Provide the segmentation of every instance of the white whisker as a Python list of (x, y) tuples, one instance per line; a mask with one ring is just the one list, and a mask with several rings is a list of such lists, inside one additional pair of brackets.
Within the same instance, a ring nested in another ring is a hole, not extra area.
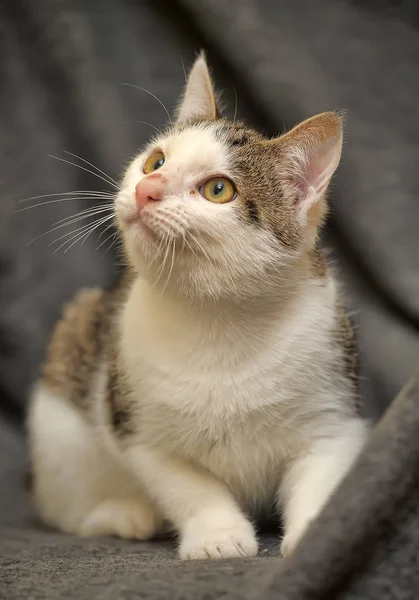
[(113, 192), (100, 191), (90, 190), (75, 190), (71, 191), (56, 193), (51, 193), (34, 196), (27, 198), (21, 199), (18, 203), (23, 203), (29, 201), (42, 198), (53, 197), (78, 194), (77, 195), (100, 197), (109, 197), (111, 200), (114, 196)]
[(151, 266), (155, 261), (160, 254), (160, 253), (162, 249), (165, 238), (166, 237), (162, 237), (159, 244), (157, 251), (155, 253), (154, 257), (151, 262), (150, 265)]
[(182, 53), (180, 53), (180, 56), (182, 67), (185, 80), (185, 85), (187, 82), (187, 76), (185, 67), (182, 55)]
[[(85, 217), (89, 216), (90, 214), (94, 214), (98, 209), (102, 209), (113, 210), (113, 205), (105, 204), (100, 204), (83, 210), (73, 215), (67, 216), (57, 221), (50, 226), (53, 227), (62, 223), (65, 221), (70, 220), (77, 217), (85, 215)], [(52, 231), (52, 229), (49, 230)]]
[(108, 247), (105, 252), (105, 256), (111, 248), (118, 242), (119, 238), (118, 232), (115, 232), (113, 235), (114, 239), (115, 238), (112, 242)]
[(166, 289), (173, 271), (175, 254), (175, 250), (176, 242), (175, 238), (172, 238), (172, 250), (171, 263), (168, 275), (165, 284), (162, 289), (161, 296), (163, 295)]
[(189, 231), (188, 234), (201, 251), (205, 258), (206, 257), (207, 258), (209, 262), (213, 262), (207, 251), (205, 250), (201, 244), (193, 234)]
[[(81, 227), (76, 230), (76, 232), (73, 231), (50, 243), (49, 246), (53, 244), (67, 236), (73, 234), (70, 238), (64, 241), (59, 247), (54, 250), (54, 254), (76, 237), (75, 243), (81, 239), (87, 233), (89, 234), (102, 224), (111, 218), (113, 218), (113, 215), (109, 215), (98, 220), (93, 223), (88, 224)], [(71, 244), (66, 250), (65, 252), (74, 245), (75, 244)]]
[(73, 166), (91, 174), (96, 177), (100, 179), (106, 183), (110, 185), (119, 191), (120, 189), (121, 188), (117, 185), (112, 183), (108, 180), (94, 171), (93, 171), (75, 163), (53, 155), (49, 155), (49, 157), (65, 163), (69, 165)]
[[(77, 196), (75, 197), (57, 198), (57, 199), (46, 201), (22, 208), (16, 210), (15, 213), (20, 213), (32, 209), (50, 204), (53, 204), (66, 201), (72, 200), (74, 201), (86, 199), (89, 200), (103, 200), (107, 198), (95, 197)], [(109, 197), (109, 201), (113, 200)]]
[(170, 114), (167, 108), (164, 104), (158, 97), (148, 90), (140, 86), (128, 83), (122, 82), (121, 81), (122, 85), (123, 85), (141, 90), (148, 94), (158, 101), (165, 111), (171, 124), (173, 124)]
[(110, 223), (100, 234), (97, 240), (97, 244), (99, 242), (106, 231), (107, 231), (112, 227), (114, 226), (114, 222)]
[[(102, 219), (94, 226), (88, 231), (77, 238), (64, 252), (65, 253), (73, 246), (81, 240), (81, 245), (85, 244), (84, 243), (91, 234), (94, 231), (100, 226), (112, 217), (112, 214), (110, 217), (106, 217)], [(69, 241), (67, 240), (66, 244)]]
[[(96, 252), (110, 239), (118, 235), (117, 232), (113, 232), (102, 241), (99, 246), (98, 245), (95, 251)], [(113, 222), (112, 224), (108, 225), (101, 234), (98, 240), (98, 242), (100, 238), (103, 234), (104, 233), (112, 227), (114, 226)]]
[(27, 245), (28, 246), (45, 236), (61, 228), (69, 226), (75, 223), (85, 219), (108, 211), (112, 209), (112, 207), (100, 208), (98, 207), (94, 209), (88, 209), (88, 211), (83, 211), (72, 217), (66, 217), (55, 223), (45, 232), (39, 235), (28, 242)]
[(87, 164), (106, 177), (106, 178), (111, 185), (114, 185), (117, 189), (121, 189), (117, 181), (115, 181), (112, 177), (92, 163), (81, 157), (71, 152), (64, 150), (63, 151), (63, 152)]
[(82, 230), (86, 230), (97, 223), (97, 218), (95, 221), (88, 223), (85, 224), (62, 235), (49, 243), (48, 246), (51, 246), (61, 240), (67, 237), (82, 231)]
[(196, 256), (196, 254), (193, 248), (189, 242), (188, 241), (186, 237), (186, 235), (184, 239), (184, 240), (186, 244), (189, 248), (190, 249), (193, 256)]
[(152, 128), (158, 132), (159, 134), (163, 135), (162, 131), (157, 127), (150, 123), (140, 120), (131, 120), (133, 121), (128, 121), (124, 122), (127, 124), (136, 123), (144, 124)]
[(152, 287), (156, 287), (164, 271), (165, 265), (168, 257), (168, 253), (170, 248), (170, 246), (167, 242), (169, 241), (170, 232), (166, 232), (166, 234), (164, 238), (164, 243), (163, 245), (167, 243), (167, 244), (163, 260), (158, 272), (157, 277)]
[(235, 108), (233, 120), (233, 123), (237, 122), (236, 121), (238, 106), (238, 97), (236, 87), (234, 87), (235, 99)]

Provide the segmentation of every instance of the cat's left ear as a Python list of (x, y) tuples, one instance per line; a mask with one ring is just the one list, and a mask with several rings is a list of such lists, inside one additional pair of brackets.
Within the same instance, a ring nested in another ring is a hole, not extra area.
[(297, 213), (301, 220), (317, 226), (321, 223), (325, 212), (325, 191), (340, 161), (342, 146), (342, 117), (336, 112), (327, 112), (315, 116), (303, 122), (284, 135), (268, 142), (269, 150), (275, 154), (276, 164), (280, 172), (285, 194), (296, 205)]
[(204, 53), (201, 52), (194, 64), (189, 74), (184, 94), (177, 111), (177, 121), (180, 122), (190, 119), (215, 119), (220, 116), (215, 93)]

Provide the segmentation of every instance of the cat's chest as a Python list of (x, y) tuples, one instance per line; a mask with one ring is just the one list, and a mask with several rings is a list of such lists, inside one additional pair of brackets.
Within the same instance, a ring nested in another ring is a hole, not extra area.
[(128, 304), (123, 324), (123, 342), (122, 347), (123, 361), (130, 384), (139, 402), (143, 404), (159, 405), (178, 409), (185, 414), (200, 416), (204, 419), (214, 419), (218, 416), (238, 418), (240, 411), (249, 411), (281, 401), (282, 396), (289, 397), (294, 373), (298, 365), (289, 343), (291, 336), (286, 336), (283, 331), (276, 332), (276, 324), (272, 324), (268, 333), (264, 337), (257, 331), (252, 335), (241, 330), (239, 325), (231, 327), (231, 331), (224, 331), (222, 327), (213, 330), (185, 315), (168, 315), (169, 309), (158, 311), (148, 306), (141, 311)]
[(232, 359), (233, 350), (226, 345), (215, 348), (207, 345), (203, 342), (185, 350), (179, 347), (170, 348), (170, 339), (160, 345), (154, 341), (136, 348), (136, 352), (127, 357), (126, 364), (131, 385), (138, 403), (142, 406), (142, 412), (162, 412), (169, 416), (177, 427), (193, 427), (203, 431), (214, 429), (222, 434), (222, 430), (245, 425), (248, 414), (263, 413), (263, 409), (277, 404), (276, 410), (280, 411), (281, 402), (290, 396), (287, 372), (271, 352), (266, 355), (236, 360)]
[(152, 445), (170, 454), (193, 462), (211, 472), (220, 480), (227, 484), (243, 507), (253, 511), (255, 502), (273, 497), (281, 472), (281, 467), (294, 441), (281, 435), (277, 415), (273, 418), (265, 408), (251, 411), (230, 408), (218, 401), (212, 405), (199, 402), (186, 394), (178, 400), (177, 406), (173, 403), (145, 402), (138, 416), (142, 426), (141, 441), (147, 445)]
[(128, 301), (122, 320), (122, 363), (137, 405), (139, 418), (147, 420), (146, 431), (152, 430), (156, 440), (173, 439), (194, 451), (202, 444), (222, 448), (224, 442), (239, 439), (241, 443), (255, 439), (270, 438), (284, 422), (292, 420), (291, 410), (305, 401), (313, 387), (313, 354), (320, 345), (306, 335), (306, 324), (297, 314), (276, 316), (264, 322), (256, 315), (254, 320), (248, 319), (244, 325), (239, 319), (225, 319), (221, 328), (219, 319), (205, 320), (205, 316), (191, 310), (190, 314), (182, 308), (168, 304), (155, 304), (148, 300), (146, 290), (138, 284)]
[(252, 465), (268, 465), (271, 456), (285, 455), (297, 441), (292, 433), (294, 429), (282, 426), (290, 419), (290, 387), (278, 364), (274, 361), (270, 364), (247, 363), (232, 365), (225, 370), (208, 356), (208, 362), (197, 349), (193, 358), (188, 360), (182, 355), (168, 357), (162, 350), (158, 362), (148, 346), (148, 352), (143, 354), (140, 360), (131, 363), (131, 380), (138, 409), (138, 427), (145, 443), (164, 447), (168, 452), (197, 460), (224, 480), (230, 472), (243, 473), (253, 469)]

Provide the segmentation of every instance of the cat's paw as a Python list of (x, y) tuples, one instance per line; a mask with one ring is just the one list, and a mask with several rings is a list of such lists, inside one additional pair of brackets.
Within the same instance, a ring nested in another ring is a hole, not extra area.
[(205, 521), (201, 522), (198, 518), (191, 520), (186, 527), (183, 533), (179, 551), (180, 557), (185, 560), (212, 559), (251, 557), (256, 555), (258, 550), (258, 546), (255, 534), (252, 525), (243, 517), (232, 522), (223, 524), (219, 522), (211, 524)]
[(122, 538), (131, 539), (146, 540), (152, 538), (157, 532), (160, 521), (150, 505), (145, 501), (138, 499), (133, 500), (129, 499), (115, 499), (105, 501), (97, 506), (83, 521), (79, 529), (79, 534), (83, 537), (109, 536), (114, 535)]

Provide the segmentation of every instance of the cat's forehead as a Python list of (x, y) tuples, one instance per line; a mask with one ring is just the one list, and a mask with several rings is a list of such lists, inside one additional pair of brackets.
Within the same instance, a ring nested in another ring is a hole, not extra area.
[(216, 128), (206, 123), (198, 123), (187, 127), (177, 128), (173, 128), (164, 136), (157, 141), (166, 156), (166, 160), (181, 167), (194, 167), (198, 169), (207, 167), (211, 165), (213, 169), (224, 168), (228, 160), (228, 155), (226, 146), (217, 134)]
[(173, 127), (163, 136), (156, 141), (168, 158), (180, 163), (205, 167), (210, 166), (215, 169), (219, 168), (225, 170), (231, 162), (232, 157), (241, 147), (251, 145), (260, 141), (261, 137), (254, 131), (248, 128), (242, 123), (220, 119), (215, 121), (207, 121), (188, 123)]

